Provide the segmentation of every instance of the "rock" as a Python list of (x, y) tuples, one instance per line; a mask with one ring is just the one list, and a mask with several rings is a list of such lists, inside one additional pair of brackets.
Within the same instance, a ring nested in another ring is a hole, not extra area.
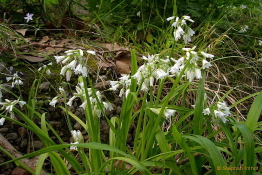
[(19, 127), (18, 129), (18, 133), (23, 139), (27, 134), (27, 129), (23, 127)]
[(18, 139), (18, 134), (16, 133), (8, 133), (6, 137), (8, 140), (14, 140)]
[(0, 133), (8, 132), (9, 128), (0, 128)]
[(41, 91), (48, 91), (50, 88), (50, 84), (51, 86), (50, 82), (45, 82), (41, 84), (39, 88)]
[(52, 127), (57, 127), (57, 128), (61, 127), (61, 122), (57, 121), (51, 121), (49, 122)]
[(73, 127), (74, 127), (75, 130), (80, 130), (81, 129), (81, 125), (77, 122), (76, 122)]
[(123, 109), (119, 106), (117, 106), (116, 111), (117, 114), (120, 114), (122, 110)]
[(32, 145), (33, 145), (35, 149), (40, 149), (44, 147), (44, 144), (40, 141), (33, 141)]
[(27, 146), (28, 142), (28, 140), (26, 139), (22, 139), (21, 144), (20, 142), (20, 147), (23, 148)]

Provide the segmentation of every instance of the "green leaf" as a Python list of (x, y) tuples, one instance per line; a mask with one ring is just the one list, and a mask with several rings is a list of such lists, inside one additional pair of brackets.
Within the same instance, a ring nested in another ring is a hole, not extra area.
[[(255, 148), (253, 136), (249, 129), (248, 129), (246, 125), (242, 124), (234, 124), (234, 126), (235, 126), (239, 129), (243, 136), (244, 142), (244, 167), (254, 167), (256, 158), (255, 155)], [(243, 170), (243, 174), (246, 175), (251, 175), (255, 172), (251, 170)]]
[(256, 130), (257, 123), (261, 114), (262, 108), (262, 90), (255, 99), (251, 107), (247, 116), (246, 125), (250, 130), (252, 134), (253, 132), (254, 134), (255, 128)]
[(223, 158), (221, 154), (216, 146), (213, 142), (206, 138), (202, 136), (197, 135), (194, 135), (190, 136), (184, 136), (184, 137), (194, 141), (198, 143), (205, 148), (205, 150), (209, 153), (210, 157), (211, 161), (212, 159), (214, 170), (216, 175), (230, 175), (229, 172), (229, 171), (221, 169), (218, 168), (220, 167), (224, 168), (222, 167), (226, 166), (226, 163)]
[(40, 156), (37, 162), (35, 173), (35, 175), (41, 175), (41, 173), (45, 159), (48, 157), (48, 153), (47, 153), (40, 155)]

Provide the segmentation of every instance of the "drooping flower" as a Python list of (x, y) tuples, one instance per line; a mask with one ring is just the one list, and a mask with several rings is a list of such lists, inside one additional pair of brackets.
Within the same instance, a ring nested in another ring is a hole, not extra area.
[(205, 115), (209, 115), (210, 113), (210, 108), (205, 108), (207, 109), (204, 109), (202, 113)]
[(0, 126), (2, 126), (4, 124), (5, 120), (6, 119), (2, 117), (0, 120)]
[(211, 63), (204, 59), (203, 61), (202, 59), (202, 69), (204, 69), (208, 68), (212, 66)]
[(55, 106), (58, 101), (58, 97), (57, 96), (53, 98), (49, 104), (50, 105), (54, 107), (55, 107)]

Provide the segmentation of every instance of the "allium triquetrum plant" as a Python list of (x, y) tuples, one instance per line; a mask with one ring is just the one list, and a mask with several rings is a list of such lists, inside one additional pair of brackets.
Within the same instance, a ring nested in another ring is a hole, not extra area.
[[(162, 174), (219, 174), (253, 174), (259, 164), (256, 156), (261, 150), (257, 143), (261, 140), (256, 132), (262, 124), (258, 122), (261, 110), (262, 93), (253, 94), (229, 106), (226, 101), (226, 96), (230, 91), (223, 97), (219, 98), (212, 94), (206, 95), (205, 88), (205, 71), (212, 66), (214, 55), (210, 54), (208, 49), (198, 50), (197, 46), (190, 47), (186, 45), (183, 49), (174, 49), (169, 53), (144, 56), (142, 58), (144, 64), (138, 67), (134, 50), (131, 50), (132, 64), (132, 71), (130, 75), (121, 75), (118, 81), (110, 81), (111, 87), (106, 91), (113, 91), (123, 100), (121, 112), (118, 117), (112, 117), (106, 116), (105, 110), (112, 110), (112, 106), (102, 93), (94, 88), (90, 75), (85, 67), (86, 58), (97, 55), (94, 51), (72, 50), (66, 52), (66, 56), (56, 56), (56, 61), (62, 65), (61, 75), (65, 75), (68, 82), (73, 74), (79, 75), (78, 82), (75, 88), (75, 92), (65, 103), (65, 107), (60, 106), (64, 111), (82, 126), (82, 130), (70, 130), (74, 141), (70, 144), (64, 144), (60, 137), (45, 120), (45, 114), (35, 113), (42, 119), (40, 127), (25, 117), (23, 113), (15, 107), (13, 107), (15, 113), (22, 117), (28, 124), (27, 128), (36, 133), (45, 143), (46, 148), (26, 155), (13, 161), (41, 154), (36, 171), (38, 175), (45, 160), (49, 155), (56, 174), (68, 174), (72, 171), (78, 174)], [(181, 37), (187, 43), (191, 42), (191, 37), (194, 33), (192, 29), (187, 26), (185, 20), (193, 22), (188, 15), (180, 19), (176, 17), (167, 18), (173, 21), (175, 41), (180, 42)], [(246, 121), (239, 122), (234, 119), (234, 113), (231, 109), (240, 102), (258, 94), (251, 108)], [(100, 120), (103, 116), (110, 127), (109, 140), (108, 144), (102, 144), (100, 136)], [(85, 119), (80, 118), (68, 110), (76, 98), (81, 100), (80, 107), (84, 109)], [(61, 86), (59, 90), (60, 94), (51, 100), (50, 105), (54, 106), (65, 97), (65, 91)], [(48, 136), (47, 127), (57, 136), (61, 144), (55, 144)], [(188, 95), (192, 91), (196, 92), (195, 104), (186, 104)], [(135, 125), (135, 133), (130, 145), (126, 144), (132, 125)], [(88, 140), (84, 139), (82, 133), (85, 129), (88, 134)], [(207, 104), (207, 96), (211, 96), (215, 100)], [(193, 85), (197, 85), (199, 89), (193, 89)]]

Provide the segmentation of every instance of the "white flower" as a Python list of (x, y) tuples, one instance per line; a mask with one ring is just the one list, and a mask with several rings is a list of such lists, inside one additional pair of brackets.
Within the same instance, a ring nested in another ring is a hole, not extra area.
[(75, 68), (75, 71), (74, 69), (75, 74), (83, 74), (83, 66), (81, 64), (77, 64), (79, 65)]
[(165, 20), (169, 21), (173, 20), (175, 17), (176, 16), (172, 16), (170, 17), (169, 17)]
[(208, 108), (204, 109), (202, 113), (205, 115), (209, 115), (210, 114), (210, 110), (211, 109)]
[(111, 111), (113, 110), (112, 104), (108, 102), (107, 104), (107, 102), (103, 102), (103, 104), (106, 110), (107, 109)]
[(184, 30), (179, 26), (176, 31), (175, 29), (174, 32), (174, 36), (176, 41), (180, 39), (182, 37), (180, 36), (184, 34)]
[(65, 66), (63, 67), (62, 68), (60, 74), (61, 75), (65, 75), (65, 73), (67, 69), (67, 67)]
[(137, 14), (138, 17), (140, 17), (141, 13), (141, 11), (138, 11)]
[(248, 8), (247, 7), (247, 6), (242, 4), (240, 7), (242, 9)]
[(125, 95), (126, 99), (127, 98), (130, 92), (130, 89), (127, 89)]
[(70, 57), (69, 56), (67, 57), (66, 58), (62, 60), (62, 64), (64, 64), (70, 60)]
[(201, 71), (200, 69), (196, 68), (195, 71), (195, 75), (197, 79), (201, 79), (202, 78)]
[(72, 74), (72, 72), (69, 68), (66, 73), (66, 81), (70, 81)]
[(64, 57), (66, 56), (54, 56), (56, 60), (57, 64), (58, 63), (66, 58)]
[(34, 14), (27, 13), (26, 15), (27, 16), (23, 18), (27, 20), (26, 21), (27, 23), (32, 20), (34, 19), (32, 18)]
[(192, 41), (191, 39), (191, 35), (192, 37), (195, 33), (191, 28), (187, 28), (189, 29), (187, 30), (185, 35), (183, 35), (183, 39), (186, 44)]
[(191, 17), (190, 16), (183, 16), (182, 18), (193, 23), (195, 22), (191, 19)]
[(119, 97), (122, 97), (124, 93), (125, 89), (123, 88), (120, 90)]
[(239, 32), (239, 33), (243, 33), (247, 32), (248, 28), (249, 29), (248, 25), (243, 25), (245, 26), (242, 26)]
[(262, 46), (262, 40), (259, 40), (259, 45)]
[(86, 99), (79, 107), (83, 108), (85, 110), (87, 102)]
[(165, 72), (165, 71), (161, 69), (157, 69), (154, 73), (154, 75), (156, 78), (157, 79), (162, 79), (166, 78), (169, 74)]
[(50, 103), (48, 104), (50, 105), (54, 107), (55, 107), (56, 104), (58, 100), (58, 97), (54, 97)]
[(209, 58), (213, 59), (214, 55), (206, 53), (202, 51), (201, 53), (205, 58)]
[[(77, 146), (70, 146), (70, 150), (73, 151), (78, 151)], [(75, 143), (70, 143), (73, 144), (79, 144), (79, 142), (73, 142)]]
[(67, 66), (67, 68), (71, 68), (69, 69), (74, 70), (76, 66), (77, 62), (77, 60), (74, 60), (70, 62)]
[(195, 77), (195, 71), (193, 70), (189, 70), (186, 72), (186, 76), (190, 83), (191, 82), (192, 82)]
[(202, 59), (202, 69), (204, 69), (208, 68), (212, 66), (211, 63), (204, 59), (203, 61)]
[(81, 132), (79, 130), (75, 131), (77, 130), (72, 130), (71, 133), (73, 138), (75, 142), (80, 142), (80, 144), (83, 140), (83, 137)]
[(87, 77), (88, 73), (87, 68), (85, 65), (83, 68), (82, 76)]
[(226, 117), (224, 113), (220, 111), (214, 110), (215, 117), (220, 118), (225, 124), (227, 121), (228, 120), (224, 117)]
[(5, 120), (5, 118), (1, 118), (0, 121), (0, 126), (2, 126), (4, 124)]
[(164, 116), (167, 118), (169, 118), (173, 116), (175, 114), (176, 110), (166, 108), (164, 112)]
[(77, 97), (75, 96), (73, 96), (73, 98), (72, 96), (66, 104), (71, 107), (74, 99)]
[(18, 75), (18, 72), (14, 73), (12, 77), (6, 77), (7, 82), (11, 80), (12, 80), (12, 85), (10, 86), (14, 87), (16, 85), (22, 85), (23, 83), (21, 79)]
[(110, 81), (111, 88), (109, 89), (115, 91), (118, 89), (119, 85), (120, 86), (118, 81)]
[(87, 54), (88, 53), (92, 55), (96, 55), (96, 52), (95, 51), (87, 50)]

